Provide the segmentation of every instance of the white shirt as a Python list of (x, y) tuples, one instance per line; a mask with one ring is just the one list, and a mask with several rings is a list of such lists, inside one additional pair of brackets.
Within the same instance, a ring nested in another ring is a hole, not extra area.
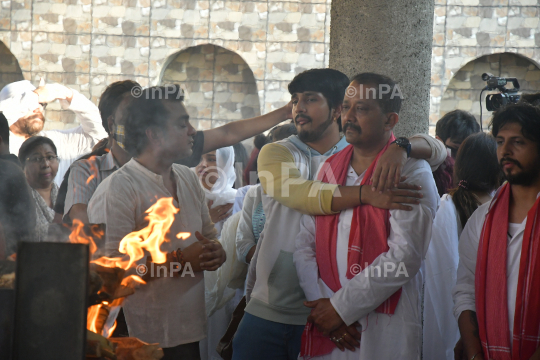
[[(99, 109), (88, 98), (73, 89), (73, 97), (71, 103), (65, 100), (60, 100), (61, 105), (64, 110), (70, 110), (74, 112), (78, 121), (81, 126), (66, 130), (50, 130), (42, 131), (36, 135), (50, 138), (54, 143), (57, 149), (57, 154), (60, 158), (59, 168), (56, 176), (54, 180), (57, 185), (61, 185), (65, 173), (69, 167), (76, 159), (85, 154), (91, 152), (93, 146), (102, 139), (106, 138), (108, 135), (103, 127)], [(25, 139), (10, 132), (9, 145), (10, 153), (18, 155), (19, 149)]]
[[(489, 202), (479, 207), (472, 215), (465, 226), (459, 242), (459, 263), (457, 273), (457, 283), (453, 290), (454, 310), (454, 315), (457, 321), (462, 311), (469, 310), (476, 312), (475, 303), (475, 275), (478, 246), (483, 225), (491, 202)], [(513, 335), (513, 329), (515, 308), (519, 269), (524, 231), (527, 219), (525, 218), (521, 224), (509, 224), (509, 232), (513, 234), (510, 238), (507, 234), (508, 241), (507, 256), (507, 290), (508, 312), (508, 319), (510, 335), (510, 340)]]
[[(301, 222), (301, 230), (296, 239), (296, 248), (294, 259), (301, 286), (308, 300), (312, 301), (321, 298), (330, 298), (331, 303), (346, 324), (350, 325), (356, 321), (360, 323), (362, 334), (360, 349), (355, 352), (336, 350), (320, 359), (420, 359), (422, 338), (421, 296), (423, 281), (421, 266), (431, 238), (431, 230), (439, 199), (429, 165), (423, 160), (410, 159), (402, 171), (408, 182), (423, 186), (421, 205), (413, 206), (413, 211), (390, 210), (390, 220), (391, 230), (388, 239), (389, 251), (381, 254), (369, 267), (350, 280), (346, 278), (347, 266), (347, 252), (353, 209), (342, 211), (339, 218), (336, 253), (339, 275), (342, 288), (334, 294), (320, 278), (316, 260), (315, 217), (304, 215)], [(401, 298), (394, 314), (390, 316), (374, 312), (376, 308), (400, 288), (402, 288)], [(349, 165), (346, 186), (360, 185), (364, 175), (358, 176)], [(376, 266), (380, 266), (382, 276), (377, 276), (377, 270), (369, 270)], [(395, 264), (394, 270), (390, 271), (392, 265), (387, 265), (385, 274), (385, 264)], [(403, 268), (407, 274), (403, 274)]]
[(425, 272), (426, 276), (424, 290), (424, 326), (423, 359), (441, 359), (454, 360), (454, 347), (460, 337), (458, 325), (453, 315), (452, 290), (456, 283), (457, 269), (459, 260), (458, 243), (462, 228), (456, 208), (451, 196), (445, 193), (442, 198), (433, 224), (432, 237), (425, 260)]
[[(130, 335), (149, 343), (157, 343), (166, 348), (198, 341), (205, 337), (206, 329), (206, 319), (203, 272), (197, 272), (194, 276), (157, 278), (139, 287), (136, 292), (125, 300), (123, 307)], [(164, 186), (162, 177), (150, 171), (133, 159), (99, 184), (89, 204), (88, 213), (90, 224), (106, 224), (106, 236), (105, 251), (110, 256), (118, 256), (118, 245), (125, 235), (146, 227), (145, 211), (160, 198), (172, 196)], [(210, 239), (216, 239), (216, 231), (210, 218), (203, 190), (196, 175), (187, 167), (174, 164), (173, 171), (177, 188), (178, 202), (174, 201), (174, 205), (180, 209), (170, 229), (170, 234), (176, 234), (180, 232), (189, 232), (193, 234), (186, 240), (177, 239), (174, 235), (169, 237), (170, 241), (162, 244), (161, 249), (168, 252), (180, 248), (185, 248), (196, 241), (195, 230)], [(146, 256), (136, 263), (145, 264)]]

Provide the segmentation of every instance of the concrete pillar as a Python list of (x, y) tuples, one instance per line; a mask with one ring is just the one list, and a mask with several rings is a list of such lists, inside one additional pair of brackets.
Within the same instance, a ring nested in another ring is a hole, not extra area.
[(399, 84), (404, 97), (399, 122), (395, 129), (396, 136), (409, 136), (416, 133), (428, 133), (431, 67), (434, 0), (333, 0), (331, 10), (330, 53), (329, 67), (340, 70), (351, 77), (361, 72), (374, 72), (389, 76)]

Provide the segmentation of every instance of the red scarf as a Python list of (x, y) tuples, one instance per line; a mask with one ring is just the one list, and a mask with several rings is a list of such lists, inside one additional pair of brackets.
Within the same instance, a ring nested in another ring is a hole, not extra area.
[(511, 187), (508, 183), (501, 188), (490, 206), (490, 210), (486, 216), (478, 248), (475, 282), (476, 306), (480, 339), (482, 343), (485, 359), (504, 360), (528, 360), (540, 345), (540, 226), (537, 226), (540, 215), (539, 209), (540, 197), (528, 213), (522, 244), (516, 300), (513, 333), (514, 338), (510, 339), (508, 316), (507, 287), (507, 239), (509, 210)]
[[(390, 227), (389, 220), (390, 214), (388, 210), (376, 208), (369, 205), (365, 205), (354, 208), (349, 239), (347, 270), (346, 278), (351, 279), (356, 275), (351, 272), (352, 266), (362, 271), (366, 264), (370, 264), (381, 254), (390, 250), (387, 243)], [(341, 288), (336, 253), (338, 223), (340, 214), (316, 217), (316, 256), (320, 277), (331, 290), (336, 292)], [(348, 169), (353, 155), (353, 146), (350, 145), (327, 160), (319, 173), (319, 180), (328, 183), (346, 185)], [(328, 337), (321, 334), (312, 323), (307, 323), (302, 338), (301, 356), (311, 357), (324, 355), (330, 353), (337, 346)], [(393, 314), (400, 298), (401, 293), (400, 289), (379, 306), (375, 311), (386, 314)], [(377, 163), (380, 157), (395, 139), (393, 133), (387, 143), (366, 171), (361, 184), (368, 184)], [(369, 238), (369, 246), (364, 245)]]

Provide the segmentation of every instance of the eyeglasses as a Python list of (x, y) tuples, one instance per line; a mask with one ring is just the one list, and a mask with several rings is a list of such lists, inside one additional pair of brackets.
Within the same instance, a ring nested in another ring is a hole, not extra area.
[(54, 156), (50, 155), (52, 156), (41, 157), (37, 157), (27, 158), (26, 161), (33, 163), (43, 163), (45, 160), (49, 162), (50, 163), (56, 163), (60, 160), (58, 156)]

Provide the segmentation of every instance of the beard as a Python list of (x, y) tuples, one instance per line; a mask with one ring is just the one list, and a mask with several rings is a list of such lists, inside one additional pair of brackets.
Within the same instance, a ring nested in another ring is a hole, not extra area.
[[(298, 136), (301, 141), (305, 143), (308, 143), (317, 141), (321, 138), (324, 133), (333, 122), (331, 115), (329, 113), (328, 119), (317, 127), (316, 129), (310, 131), (308, 130), (302, 130), (298, 132)], [(297, 116), (295, 119), (295, 124), (298, 117), (303, 117), (309, 119), (313, 123), (311, 118), (307, 116)]]
[[(502, 158), (500, 162), (500, 168), (503, 173), (505, 178), (510, 185), (529, 186), (533, 184), (538, 178), (540, 174), (539, 161), (536, 162), (535, 166), (525, 170), (521, 163), (516, 160), (507, 158)], [(514, 163), (522, 171), (518, 173), (513, 174), (506, 172), (503, 168), (502, 161)]]
[(42, 131), (44, 127), (45, 119), (42, 113), (38, 112), (31, 115), (18, 120), (18, 122), (22, 122), (20, 126), (21, 131), (25, 134), (29, 136), (33, 136), (37, 134)]

